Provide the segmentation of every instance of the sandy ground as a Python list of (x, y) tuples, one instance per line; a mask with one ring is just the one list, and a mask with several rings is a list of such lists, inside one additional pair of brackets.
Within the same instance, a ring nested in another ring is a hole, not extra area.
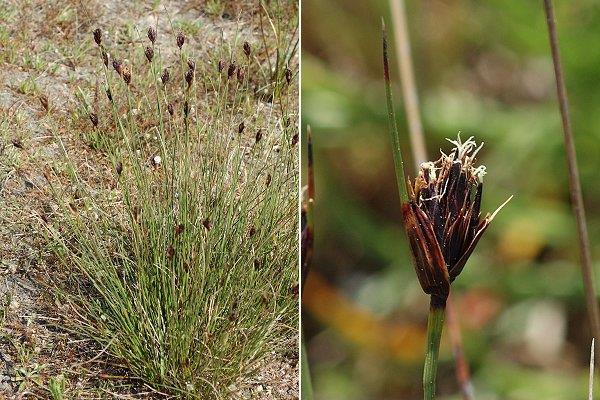
[[(61, 388), (66, 398), (165, 398), (129, 377), (126, 371), (111, 363), (94, 344), (69, 334), (57, 327), (59, 305), (53, 303), (51, 291), (42, 284), (53, 271), (42, 251), (34, 220), (49, 206), (44, 197), (44, 180), (41, 170), (59, 151), (55, 137), (70, 134), (66, 130), (76, 104), (75, 93), (78, 86), (89, 86), (94, 54), (88, 35), (96, 27), (106, 30), (113, 27), (145, 29), (159, 15), (159, 31), (171, 31), (168, 21), (164, 16), (166, 8), (173, 20), (185, 20), (197, 28), (197, 36), (192, 39), (200, 55), (239, 30), (246, 30), (248, 36), (252, 36), (247, 20), (252, 17), (237, 3), (203, 2), (163, 1), (154, 13), (149, 2), (125, 2), (110, 0), (85, 2), (36, 0), (24, 2), (10, 0), (0, 5), (0, 150), (0, 398), (52, 398), (52, 387)], [(284, 356), (274, 354), (261, 367), (254, 378), (231, 387), (233, 397), (241, 399), (298, 399), (298, 369), (296, 355)], [(44, 106), (45, 98), (49, 106), (47, 111)]]

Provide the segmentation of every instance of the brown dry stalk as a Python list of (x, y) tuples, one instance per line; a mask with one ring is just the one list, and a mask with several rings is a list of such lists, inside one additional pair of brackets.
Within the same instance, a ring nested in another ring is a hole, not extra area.
[(581, 263), (581, 269), (589, 317), (592, 330), (592, 336), (600, 338), (600, 315), (594, 282), (591, 253), (587, 229), (585, 212), (581, 185), (578, 171), (576, 153), (570, 119), (567, 95), (560, 58), (553, 5), (551, 0), (544, 0), (544, 6), (547, 22), (550, 45), (554, 67), (558, 100), (561, 117), (567, 163), (571, 202), (572, 209), (576, 219), (579, 242), (579, 247)]
[(307, 199), (306, 204), (301, 205), (301, 292), (303, 293), (307, 276), (311, 267), (314, 250), (314, 222), (313, 217), (314, 195), (314, 174), (312, 134), (310, 126), (307, 126)]
[[(398, 64), (403, 95), (405, 111), (407, 116), (411, 146), (416, 171), (418, 171), (421, 163), (427, 161), (427, 150), (420, 115), (418, 98), (413, 69), (409, 35), (405, 9), (404, 0), (389, 0), (393, 22)], [(460, 328), (453, 296), (450, 294), (447, 299), (446, 306), (447, 317), (446, 322), (450, 336), (456, 367), (456, 377), (464, 400), (474, 400), (473, 386), (471, 382), (469, 365), (466, 361)]]
[(418, 169), (419, 164), (427, 161), (427, 154), (420, 114), (418, 98), (414, 76), (408, 29), (406, 21), (406, 16), (404, 0), (390, 0), (396, 48), (397, 54), (398, 66), (403, 94), (403, 102), (409, 126), (409, 134), (413, 156)]

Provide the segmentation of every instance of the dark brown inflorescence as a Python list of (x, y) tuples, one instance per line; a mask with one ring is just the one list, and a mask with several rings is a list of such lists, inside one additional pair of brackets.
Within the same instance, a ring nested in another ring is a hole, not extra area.
[(236, 66), (235, 62), (234, 62), (229, 65), (227, 73), (228, 74), (228, 78), (231, 78), (234, 74), (236, 70)]
[(122, 61), (116, 59), (112, 61), (112, 63), (113, 67), (118, 74), (121, 75), (122, 75), (123, 71), (123, 65)]
[(408, 202), (402, 205), (402, 214), (414, 261), (416, 273), (424, 292), (431, 295), (440, 306), (444, 305), (449, 293), (450, 285), (460, 273), (479, 240), (496, 214), (505, 203), (492, 214), (481, 218), (480, 210), (483, 187), (483, 178), (486, 172), (484, 166), (475, 167), (475, 158), (484, 143), (478, 147), (472, 137), (463, 143), (459, 136), (456, 141), (450, 141), (455, 146), (449, 155), (443, 154), (437, 161), (423, 163), (414, 182), (408, 182)]
[(93, 113), (90, 113), (89, 116), (89, 118), (95, 128), (96, 126), (97, 128), (99, 121), (97, 114)]
[(102, 41), (102, 37), (101, 30), (98, 28), (94, 30), (93, 33), (94, 40), (97, 45), (100, 45)]
[(243, 48), (244, 54), (245, 54), (247, 58), (249, 58), (251, 54), (251, 47), (250, 45), (247, 41), (243, 43)]
[(169, 70), (165, 68), (162, 73), (161, 78), (161, 82), (162, 80), (163, 85), (165, 85), (168, 83), (170, 76)]
[(149, 27), (147, 31), (147, 35), (150, 41), (154, 44), (156, 39), (156, 35), (157, 33), (154, 27)]
[(148, 61), (151, 62), (152, 62), (154, 55), (154, 51), (152, 47), (148, 46), (145, 49), (145, 55)]
[(292, 77), (293, 77), (292, 72), (289, 68), (286, 68), (285, 71), (285, 78), (288, 85), (291, 83)]
[(190, 70), (195, 71), (196, 65), (195, 61), (191, 58), (188, 58), (187, 63), (189, 71)]
[(122, 75), (124, 82), (128, 85), (130, 85), (132, 76), (131, 71), (127, 66), (124, 66), (122, 69)]
[(185, 37), (183, 33), (181, 32), (179, 32), (176, 37), (176, 42), (179, 49), (181, 49), (185, 42)]
[(191, 86), (193, 79), (194, 75), (194, 71), (190, 69), (186, 72), (185, 77), (185, 79), (188, 85), (188, 87)]
[(221, 73), (225, 67), (226, 63), (224, 62), (226, 61), (221, 59), (218, 63), (218, 69), (219, 73)]

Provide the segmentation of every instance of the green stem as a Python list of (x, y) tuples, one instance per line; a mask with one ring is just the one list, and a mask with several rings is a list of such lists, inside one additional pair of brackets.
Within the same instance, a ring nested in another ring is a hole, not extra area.
[(445, 307), (445, 301), (441, 302), (432, 295), (428, 321), (428, 325), (427, 344), (423, 377), (424, 400), (433, 400), (435, 397), (436, 383), (439, 349), (444, 321)]
[(382, 33), (383, 53), (384, 75), (384, 81), (386, 93), (387, 106), (390, 132), (393, 143), (393, 153), (397, 183), (400, 195), (401, 204), (408, 202), (407, 186), (405, 176), (399, 137), (395, 114), (390, 80), (390, 76), (388, 52), (387, 35), (384, 23), (382, 18)]
[(302, 400), (313, 400), (313, 394), (312, 385), (309, 366), (306, 351), (304, 340), (304, 335), (302, 335), (301, 342), (301, 396)]

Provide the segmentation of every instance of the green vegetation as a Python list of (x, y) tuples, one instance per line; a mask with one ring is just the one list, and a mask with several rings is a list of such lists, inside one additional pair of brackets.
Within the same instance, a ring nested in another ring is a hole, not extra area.
[[(101, 166), (90, 172), (83, 157), (61, 140), (65, 163), (47, 174), (59, 209), (47, 224), (49, 243), (68, 275), (56, 282), (68, 329), (93, 339), (101, 348), (138, 377), (157, 390), (191, 398), (229, 398), (231, 385), (252, 372), (268, 352), (294, 350), (297, 332), (297, 187), (298, 179), (296, 109), (292, 82), (273, 84), (262, 89), (272, 93), (272, 103), (264, 103), (254, 91), (255, 78), (265, 66), (251, 61), (238, 36), (224, 49), (218, 48), (206, 58), (194, 60), (186, 35), (164, 37), (163, 31), (139, 40), (143, 44), (127, 62), (117, 59), (118, 49), (109, 48), (106, 38), (98, 31), (99, 83), (90, 97), (82, 88), (78, 118), (88, 122), (81, 132)], [(52, 396), (60, 396), (61, 384), (55, 380), (51, 385)]]

